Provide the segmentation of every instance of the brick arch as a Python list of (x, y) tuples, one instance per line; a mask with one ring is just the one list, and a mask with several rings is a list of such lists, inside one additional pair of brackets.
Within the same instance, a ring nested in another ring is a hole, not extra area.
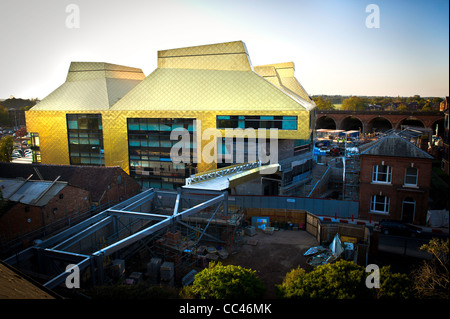
[(335, 130), (337, 128), (337, 124), (336, 120), (332, 117), (325, 115), (323, 115), (316, 118), (316, 129), (324, 128), (328, 128), (330, 127), (325, 127), (323, 126), (328, 126), (327, 123), (322, 123), (326, 120), (324, 119), (329, 119), (333, 121), (334, 127)]
[(348, 120), (350, 119), (354, 119), (358, 120), (361, 124), (361, 131), (364, 132), (365, 122), (365, 121), (358, 116), (353, 115), (349, 115), (341, 119), (338, 129), (347, 130), (355, 130), (357, 129), (353, 126), (348, 127), (344, 127), (344, 123)]
[(342, 127), (342, 121), (349, 116), (357, 117), (361, 122), (363, 126), (363, 133), (371, 133), (367, 130), (370, 129), (370, 122), (377, 117), (382, 117), (388, 120), (392, 125), (392, 129), (399, 129), (402, 122), (406, 119), (411, 119), (413, 118), (419, 120), (425, 128), (433, 128), (433, 125), (439, 120), (444, 118), (443, 112), (431, 111), (433, 112), (423, 112), (413, 111), (409, 112), (393, 111), (352, 111), (330, 110), (318, 110), (317, 119), (319, 119), (325, 116), (333, 119), (336, 124), (336, 128), (339, 129)]
[(390, 127), (386, 127), (384, 126), (375, 128), (376, 131), (385, 131), (389, 129), (391, 129), (395, 127), (394, 123), (388, 118), (383, 116), (375, 116), (369, 120), (366, 121), (365, 130), (364, 134), (365, 133), (372, 133), (373, 130), (374, 132), (374, 122), (385, 122), (389, 123)]
[(400, 129), (403, 122), (409, 120), (415, 121), (419, 121), (423, 126), (425, 128), (429, 127), (429, 125), (426, 125), (425, 121), (416, 117), (408, 116), (407, 116), (402, 119), (398, 120), (397, 124), (396, 125), (396, 129)]

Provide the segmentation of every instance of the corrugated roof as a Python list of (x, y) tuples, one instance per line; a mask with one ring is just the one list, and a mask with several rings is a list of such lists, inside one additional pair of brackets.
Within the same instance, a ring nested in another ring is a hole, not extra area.
[[(59, 176), (59, 181), (68, 182), (69, 185), (81, 188), (89, 191), (91, 200), (95, 202), (100, 200), (102, 195), (110, 184), (115, 182), (114, 177), (124, 171), (119, 167), (78, 166), (76, 165), (59, 165), (37, 164), (31, 164), (9, 163), (0, 162), (0, 179), (13, 179), (19, 177), (26, 178), (33, 174), (32, 179), (38, 179), (36, 168), (39, 172), (44, 180), (53, 181)], [(138, 183), (130, 177), (125, 183)]]
[(92, 62), (72, 62), (65, 83), (63, 84), (34, 106), (30, 111), (52, 111), (56, 110), (67, 111), (98, 111), (108, 109), (146, 77), (140, 69), (106, 63)]
[(419, 148), (404, 138), (395, 133), (390, 134), (385, 136), (374, 142), (364, 145), (360, 146), (360, 155), (369, 155), (384, 156), (397, 157), (416, 158), (420, 158), (433, 159), (433, 156), (432, 156)]
[(44, 206), (58, 193), (67, 186), (67, 182), (58, 182), (54, 183), (50, 181), (26, 181), (18, 179), (0, 179), (0, 183), (4, 197), (4, 198), (14, 202), (18, 202), (29, 205), (38, 206)]

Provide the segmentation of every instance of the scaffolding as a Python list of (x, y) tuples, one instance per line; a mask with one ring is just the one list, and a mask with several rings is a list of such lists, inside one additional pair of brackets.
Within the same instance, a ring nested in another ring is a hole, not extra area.
[(359, 183), (360, 171), (359, 148), (357, 143), (345, 141), (345, 154), (343, 158), (343, 200), (352, 200), (357, 201), (359, 198)]
[[(228, 192), (204, 192), (198, 194), (191, 190), (179, 189), (176, 193), (149, 189), (90, 218), (5, 260), (9, 264), (37, 279), (47, 288), (52, 289), (64, 283), (69, 273), (65, 270), (68, 265), (76, 265), (82, 274), (94, 285), (102, 285), (112, 281), (112, 273), (117, 273), (118, 267), (141, 251), (147, 251), (152, 258), (158, 257), (166, 262), (173, 263), (175, 280), (179, 280), (194, 267), (204, 265), (208, 258), (208, 249), (217, 249), (224, 253), (231, 252), (236, 242), (243, 219), (243, 212), (237, 207), (228, 207)], [(204, 252), (199, 251), (206, 246)]]

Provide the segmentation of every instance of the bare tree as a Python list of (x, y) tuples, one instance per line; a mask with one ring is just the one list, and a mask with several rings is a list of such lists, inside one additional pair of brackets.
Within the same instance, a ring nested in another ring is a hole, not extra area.
[(415, 287), (418, 297), (427, 298), (449, 299), (449, 239), (444, 240), (442, 239), (433, 238), (428, 244), (424, 244), (420, 249), (429, 252), (432, 256), (431, 260), (424, 261), (422, 265), (413, 272)]

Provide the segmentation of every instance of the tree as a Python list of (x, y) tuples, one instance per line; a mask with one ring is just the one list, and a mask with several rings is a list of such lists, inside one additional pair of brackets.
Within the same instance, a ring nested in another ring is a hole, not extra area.
[(13, 144), (14, 144), (12, 136), (5, 136), (0, 139), (0, 161), (5, 162), (10, 162), (12, 158), (11, 156), (13, 149)]
[(426, 101), (425, 101), (421, 109), (421, 111), (431, 111), (433, 110), (431, 104), (432, 103), (428, 100)]
[(363, 268), (351, 262), (345, 261), (339, 261), (335, 263), (322, 265), (309, 272), (300, 267), (287, 274), (282, 284), (276, 286), (276, 292), (279, 298), (303, 298), (334, 299), (352, 299), (370, 296), (369, 291), (365, 285), (365, 273)]
[(28, 134), (25, 126), (23, 126), (18, 130), (16, 132), (16, 137), (23, 137), (27, 135)]
[(313, 99), (318, 109), (323, 110), (334, 110), (335, 108), (334, 104), (329, 100), (327, 99), (325, 99), (320, 96), (316, 97), (313, 98)]
[(8, 109), (1, 104), (0, 105), (0, 124), (5, 124), (9, 125), (9, 114)]
[(390, 266), (385, 266), (380, 269), (380, 288), (374, 290), (377, 299), (409, 299), (414, 297), (413, 281), (405, 274), (395, 273), (390, 272)]
[(360, 111), (365, 110), (366, 106), (365, 105), (365, 101), (361, 97), (353, 96), (343, 100), (341, 108), (341, 110), (358, 111)]
[(215, 299), (248, 299), (261, 298), (265, 291), (264, 283), (256, 276), (255, 271), (238, 266), (230, 265), (225, 266), (220, 263), (215, 263), (211, 262), (207, 268), (196, 274), (194, 282), (190, 285), (183, 288), (180, 294), (184, 298)]
[(392, 274), (389, 267), (382, 267), (380, 270), (380, 288), (367, 288), (366, 283), (367, 274), (364, 267), (363, 267), (348, 261), (340, 260), (335, 263), (322, 265), (318, 266), (310, 272), (306, 272), (303, 268), (292, 269), (286, 276), (282, 284), (276, 286), (276, 292), (278, 297), (283, 298), (304, 298), (308, 299), (312, 298), (325, 299), (348, 299), (395, 298), (407, 298), (412, 297), (412, 283), (406, 275), (402, 274)]
[(427, 244), (422, 245), (420, 249), (426, 251), (432, 255), (431, 260), (424, 261), (422, 265), (413, 272), (413, 276), (415, 284), (415, 289), (419, 297), (424, 298), (430, 298), (449, 299), (449, 239), (440, 239), (434, 238)]
[(397, 108), (397, 111), (407, 111), (409, 110), (407, 106), (404, 102), (401, 102)]

